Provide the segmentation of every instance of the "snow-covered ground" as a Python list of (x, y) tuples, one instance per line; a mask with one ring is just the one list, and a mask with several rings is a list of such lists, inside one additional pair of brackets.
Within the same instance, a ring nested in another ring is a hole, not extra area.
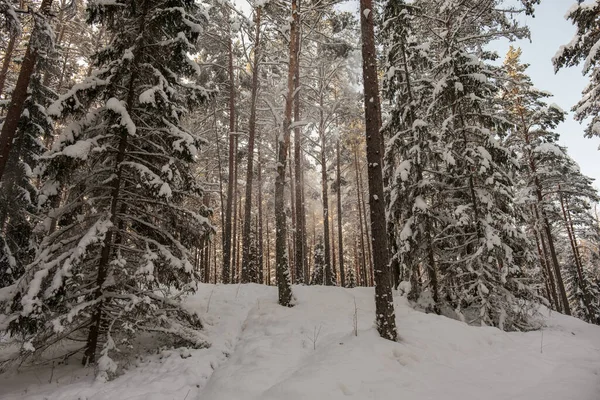
[[(69, 366), (48, 367), (0, 375), (0, 399), (103, 400), (253, 400), (345, 399), (462, 400), (600, 400), (600, 327), (587, 324), (576, 319), (553, 313), (547, 318), (547, 327), (541, 331), (526, 333), (506, 333), (493, 328), (472, 327), (451, 319), (412, 310), (401, 296), (396, 298), (396, 313), (401, 342), (395, 343), (380, 339), (373, 326), (374, 312), (373, 290), (368, 288), (294, 287), (298, 305), (288, 309), (276, 305), (276, 288), (256, 285), (202, 285), (198, 293), (187, 301), (205, 321), (206, 333), (212, 344), (211, 348), (196, 350), (170, 350), (138, 360), (121, 377), (106, 383), (94, 382), (92, 369), (82, 369), (74, 359)], [(357, 337), (354, 332), (355, 304), (357, 312)]]

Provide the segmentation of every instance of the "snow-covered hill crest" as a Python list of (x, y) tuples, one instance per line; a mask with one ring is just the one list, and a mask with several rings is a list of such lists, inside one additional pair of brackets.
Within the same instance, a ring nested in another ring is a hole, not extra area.
[(380, 339), (374, 327), (373, 288), (294, 287), (298, 305), (290, 309), (276, 305), (276, 288), (256, 285), (202, 285), (198, 293), (186, 303), (202, 317), (212, 345), (209, 349), (164, 351), (159, 355), (147, 357), (120, 377), (108, 383), (94, 382), (92, 370), (80, 368), (77, 364), (55, 368), (54, 372), (47, 368), (0, 376), (0, 399), (77, 399), (96, 400), (135, 399), (152, 400), (175, 399), (229, 400), (236, 399), (286, 400), (317, 399), (383, 399), (400, 397), (405, 400), (445, 399), (530, 400), (597, 400), (600, 392), (600, 328), (553, 312), (547, 319), (547, 327), (541, 331), (524, 333), (506, 333), (494, 328), (471, 327), (461, 322), (411, 309), (403, 297), (395, 298), (396, 315), (401, 342), (395, 343)]

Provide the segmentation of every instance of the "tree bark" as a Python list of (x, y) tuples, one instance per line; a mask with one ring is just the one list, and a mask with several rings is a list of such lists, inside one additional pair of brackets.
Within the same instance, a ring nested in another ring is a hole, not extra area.
[(342, 223), (342, 213), (341, 190), (341, 171), (340, 148), (340, 140), (338, 139), (336, 146), (336, 159), (337, 163), (336, 168), (337, 190), (337, 212), (338, 234), (338, 254), (339, 262), (340, 278), (341, 286), (345, 288), (346, 282), (344, 264), (343, 236)]
[(287, 246), (287, 225), (285, 209), (285, 178), (288, 159), (288, 151), (290, 143), (293, 96), (295, 86), (294, 79), (297, 60), (296, 40), (298, 21), (297, 0), (291, 0), (291, 4), (292, 20), (290, 24), (289, 51), (289, 65), (287, 83), (287, 95), (285, 100), (285, 104), (283, 124), (283, 130), (278, 139), (277, 147), (278, 149), (277, 154), (278, 158), (277, 171), (275, 182), (275, 207), (276, 229), (276, 270), (279, 300), (279, 305), (290, 307), (292, 306), (293, 297), (291, 286)]
[(263, 253), (264, 247), (264, 243), (263, 236), (264, 238), (263, 221), (263, 215), (262, 182), (262, 171), (261, 148), (259, 143), (258, 150), (257, 180), (257, 190), (258, 196), (257, 200), (258, 204), (258, 258), (257, 262), (258, 264), (258, 280), (260, 284), (264, 283), (264, 258)]
[(588, 317), (588, 321), (592, 321), (594, 317), (591, 313), (591, 301), (587, 287), (583, 275), (583, 270), (581, 260), (579, 256), (578, 248), (572, 222), (567, 214), (567, 211), (565, 207), (565, 203), (560, 185), (558, 185), (558, 191), (560, 202), (565, 224), (567, 231), (575, 263), (580, 288), (583, 293), (583, 299), (586, 309), (586, 313)]
[(258, 89), (258, 78), (260, 59), (260, 29), (262, 6), (256, 7), (254, 52), (253, 69), (250, 110), (248, 148), (248, 155), (246, 176), (245, 207), (242, 250), (243, 248), (241, 281), (244, 283), (249, 283), (251, 273), (248, 267), (251, 262), (255, 262), (258, 260), (250, 260), (250, 240), (251, 222), (252, 200), (254, 151), (256, 128), (256, 104)]
[(295, 251), (294, 260), (296, 283), (303, 283), (309, 280), (309, 276), (306, 275), (307, 264), (306, 259), (306, 222), (304, 198), (302, 151), (302, 129), (298, 124), (300, 121), (300, 61), (300, 26), (297, 26), (298, 31), (296, 35), (296, 54), (297, 61), (295, 71), (295, 78), (294, 85), (295, 89), (294, 108), (294, 120), (296, 123), (294, 130), (294, 167), (295, 189), (295, 207), (296, 219)]
[(238, 229), (238, 189), (237, 185), (238, 173), (238, 161), (237, 157), (238, 151), (238, 137), (236, 132), (234, 139), (234, 150), (233, 187), (232, 212), (233, 212), (232, 219), (232, 224), (231, 267), (231, 283), (237, 283), (239, 278), (238, 274), (237, 265)]
[(232, 221), (234, 194), (234, 166), (236, 153), (234, 149), (235, 143), (235, 79), (233, 65), (233, 46), (232, 39), (230, 39), (228, 48), (229, 56), (229, 83), (230, 87), (229, 100), (229, 148), (228, 171), (227, 204), (225, 217), (223, 255), (222, 282), (225, 284), (231, 283), (231, 267), (232, 227)]
[(537, 202), (536, 207), (536, 214), (538, 221), (542, 223), (545, 234), (552, 263), (554, 270), (558, 291), (562, 304), (563, 312), (568, 315), (571, 315), (570, 307), (560, 269), (560, 267), (556, 253), (554, 242), (549, 221), (543, 206), (542, 186), (537, 175), (537, 169), (534, 156), (533, 156), (529, 134), (529, 130), (526, 124), (522, 106), (520, 108), (519, 114), (521, 121), (521, 126), (527, 148), (529, 167), (533, 178)]
[(17, 40), (21, 35), (12, 35), (8, 43), (0, 71), (0, 97), (3, 94), (7, 76), (8, 76), (8, 71), (12, 58), (12, 56)]
[(381, 125), (381, 113), (377, 69), (377, 60), (374, 31), (373, 14), (373, 0), (360, 0), (360, 12), (362, 40), (363, 71), (366, 142), (368, 169), (370, 215), (371, 225), (372, 247), (374, 257), (374, 269), (376, 320), (377, 329), (381, 337), (393, 341), (397, 340), (397, 334), (392, 293), (388, 245), (386, 227), (382, 168), (384, 148), (383, 138), (380, 131)]
[(362, 212), (365, 228), (365, 241), (364, 241), (366, 250), (365, 277), (365, 286), (374, 286), (373, 269), (373, 260), (371, 243), (372, 243), (371, 233), (368, 225), (366, 205), (364, 197), (364, 193), (362, 173), (360, 168), (358, 168), (358, 189), (359, 199), (361, 203), (362, 208)]
[(325, 134), (323, 124), (323, 103), (321, 98), (320, 110), (321, 118), (320, 122), (321, 150), (321, 169), (322, 191), (323, 215), (324, 256), (324, 284), (330, 286), (334, 284), (333, 279), (333, 275), (331, 263), (331, 255), (329, 217), (328, 187), (327, 176), (327, 167), (325, 149)]
[[(116, 242), (120, 241), (118, 229), (123, 229), (123, 224), (118, 217), (118, 210), (122, 212), (125, 211), (126, 204), (119, 204), (119, 199), (123, 177), (123, 162), (125, 158), (128, 142), (128, 132), (126, 128), (121, 129), (115, 164), (116, 175), (111, 193), (110, 220), (113, 227), (109, 229), (105, 236), (100, 254), (94, 299), (97, 300), (102, 296), (104, 283), (108, 274), (110, 258), (113, 248), (113, 236)], [(95, 362), (95, 358), (99, 335), (103, 319), (103, 303), (101, 300), (96, 306), (93, 312), (83, 357), (82, 364), (87, 365)], [(136, 75), (135, 71), (140, 62), (143, 55), (143, 47), (138, 47), (134, 55), (131, 68), (131, 75), (129, 80), (126, 103), (127, 109), (129, 111), (133, 110), (136, 97), (135, 88)], [(139, 36), (144, 35), (145, 22), (149, 5), (147, 1), (144, 1), (139, 28)]]
[(355, 145), (353, 150), (354, 150), (355, 177), (356, 181), (357, 200), (357, 204), (359, 216), (360, 237), (360, 254), (361, 258), (359, 261), (360, 271), (357, 271), (356, 278), (359, 285), (362, 283), (363, 286), (367, 286), (366, 271), (367, 266), (366, 261), (366, 255), (364, 239), (364, 230), (365, 224), (363, 224), (363, 218), (362, 203), (360, 193), (360, 181), (358, 159), (358, 152), (357, 145)]

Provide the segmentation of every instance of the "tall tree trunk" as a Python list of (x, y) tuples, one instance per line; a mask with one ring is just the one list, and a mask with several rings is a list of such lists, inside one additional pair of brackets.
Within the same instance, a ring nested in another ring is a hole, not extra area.
[(290, 193), (291, 219), (291, 230), (288, 231), (290, 241), (288, 247), (288, 254), (292, 254), (288, 261), (290, 263), (289, 267), (291, 275), (291, 281), (297, 284), (295, 272), (295, 261), (294, 257), (295, 253), (296, 233), (296, 218), (295, 195), (295, 180), (293, 172), (292, 159), (292, 155), (291, 142), (290, 144), (288, 157), (289, 163), (288, 161), (289, 170), (288, 168), (290, 188), (289, 195)]
[(298, 125), (300, 121), (300, 50), (301, 27), (299, 24), (296, 36), (296, 53), (297, 62), (295, 70), (295, 75), (294, 88), (295, 92), (294, 105), (294, 120), (296, 124), (294, 131), (294, 167), (295, 189), (295, 207), (296, 219), (295, 251), (294, 260), (296, 283), (303, 283), (309, 280), (307, 273), (306, 248), (306, 222), (304, 196), (302, 150), (302, 128)]
[(12, 35), (8, 43), (0, 71), (0, 97), (3, 94), (7, 76), (8, 76), (8, 70), (10, 66), (11, 61), (14, 57), (12, 55), (17, 41), (20, 37), (20, 35)]
[(342, 223), (342, 213), (341, 190), (341, 171), (340, 148), (340, 141), (338, 138), (336, 145), (336, 169), (337, 191), (337, 212), (338, 234), (338, 254), (341, 286), (345, 288), (346, 282), (344, 264), (343, 236)]
[(229, 84), (230, 88), (229, 99), (229, 148), (228, 171), (227, 204), (225, 217), (224, 234), (222, 280), (225, 284), (231, 283), (232, 233), (232, 221), (234, 194), (234, 168), (236, 153), (234, 148), (235, 144), (235, 78), (233, 64), (233, 46), (232, 39), (230, 39), (228, 48), (229, 56)]
[(258, 261), (257, 259), (258, 267), (258, 282), (264, 285), (264, 257), (263, 253), (264, 249), (264, 242), (263, 238), (264, 234), (263, 227), (263, 215), (262, 182), (262, 169), (261, 150), (261, 146), (259, 142), (258, 151), (257, 180), (257, 190), (258, 196), (257, 200), (258, 204), (258, 253)]
[[(28, 88), (31, 77), (35, 69), (36, 62), (38, 57), (38, 51), (35, 46), (34, 39), (35, 35), (32, 34), (22, 63), (15, 87), (13, 91), (6, 116), (0, 132), (0, 180), (2, 179), (5, 169), (17, 132), (18, 125), (28, 94)], [(40, 6), (40, 14), (46, 17), (49, 16), (52, 3), (52, 0), (43, 0)], [(39, 29), (37, 26), (33, 29)]]
[(254, 149), (256, 130), (256, 104), (258, 89), (258, 79), (260, 59), (260, 32), (261, 16), (262, 6), (256, 7), (253, 70), (250, 109), (248, 146), (248, 155), (246, 176), (245, 205), (244, 224), (242, 240), (243, 240), (243, 248), (241, 282), (248, 283), (251, 274), (248, 267), (250, 263), (255, 265), (258, 260), (250, 260), (250, 244), (251, 221), (252, 201)]
[[(548, 253), (545, 236), (544, 233), (538, 230), (537, 225), (536, 227), (537, 232), (539, 235), (539, 239), (542, 246), (543, 257), (545, 261), (547, 275), (549, 279), (553, 297), (555, 301), (556, 309), (558, 312), (562, 312), (563, 308), (558, 296), (558, 290), (557, 292), (555, 281), (553, 269), (551, 268)], [(538, 220), (538, 223), (541, 223), (541, 220)]]
[(266, 227), (266, 241), (267, 245), (266, 254), (266, 263), (267, 281), (267, 285), (271, 286), (271, 261), (270, 263), (271, 255), (270, 251), (269, 222), (269, 218), (267, 217), (265, 221)]
[(335, 228), (334, 219), (332, 212), (329, 212), (331, 219), (329, 225), (331, 229), (331, 243), (330, 247), (331, 249), (332, 271), (332, 279), (333, 285), (337, 285), (338, 280), (336, 260), (337, 255), (336, 251)]
[(367, 263), (365, 265), (365, 286), (374, 286), (373, 267), (373, 260), (371, 244), (372, 243), (371, 232), (368, 226), (368, 215), (366, 207), (363, 184), (363, 179), (361, 170), (359, 167), (358, 171), (359, 177), (358, 181), (359, 187), (359, 199), (361, 203), (362, 207), (362, 213), (365, 226), (365, 233), (366, 237), (364, 242), (366, 250), (366, 259)]
[(537, 169), (534, 156), (531, 147), (531, 143), (529, 134), (529, 130), (525, 121), (523, 109), (518, 102), (520, 109), (519, 113), (521, 121), (521, 126), (527, 148), (529, 167), (533, 177), (537, 203), (536, 207), (538, 220), (543, 224), (543, 228), (547, 241), (552, 264), (554, 269), (555, 276), (558, 290), (562, 304), (564, 314), (571, 315), (570, 307), (566, 293), (563, 279), (561, 274), (560, 267), (556, 253), (554, 242), (549, 221), (543, 206), (542, 187), (537, 174)]
[[(223, 171), (221, 157), (220, 143), (217, 122), (216, 108), (216, 104), (214, 104), (213, 117), (213, 127), (215, 134), (215, 139), (217, 154), (219, 185), (220, 214), (221, 224), (222, 229), (221, 234), (221, 244), (223, 251), (225, 247), (225, 235), (223, 231), (225, 224), (225, 208), (223, 188)], [(217, 275), (215, 272), (215, 280)], [(216, 260), (215, 262), (215, 269), (216, 267)], [(215, 258), (216, 256), (216, 250), (215, 252)]]
[[(236, 198), (235, 203), (236, 209), (234, 221), (235, 225), (234, 233), (234, 241), (235, 245), (234, 249), (234, 259), (235, 279), (235, 283), (241, 283), (241, 267), (240, 263), (241, 253), (242, 217), (243, 212), (242, 207), (242, 202), (240, 196), (239, 189), (236, 184), (235, 194), (236, 192)], [(236, 179), (238, 174), (237, 161), (236, 163)], [(236, 150), (237, 148), (237, 138), (236, 140)]]
[(538, 233), (537, 231), (534, 231), (536, 246), (538, 254), (538, 257), (540, 261), (540, 270), (542, 271), (542, 275), (544, 279), (546, 290), (547, 299), (549, 300), (551, 307), (557, 307), (558, 299), (556, 298), (556, 294), (554, 290), (551, 290), (549, 282), (550, 278), (548, 277), (548, 273), (546, 265), (545, 258), (542, 253)]
[(367, 286), (366, 271), (367, 265), (365, 255), (364, 230), (365, 224), (363, 224), (363, 216), (361, 196), (360, 194), (361, 190), (359, 171), (358, 156), (358, 146), (354, 144), (354, 156), (355, 176), (356, 182), (357, 200), (357, 204), (359, 216), (360, 237), (360, 257), (361, 255), (360, 264), (360, 273), (356, 275), (356, 280), (362, 282), (362, 285)]
[(333, 275), (331, 263), (331, 258), (329, 216), (328, 188), (327, 175), (327, 167), (325, 149), (325, 134), (323, 124), (323, 107), (322, 96), (321, 98), (321, 105), (320, 109), (321, 119), (320, 127), (321, 147), (321, 169), (322, 191), (323, 213), (324, 259), (324, 284), (330, 286), (334, 284), (333, 279)]
[(588, 321), (592, 321), (594, 317), (591, 312), (591, 301), (587, 287), (583, 275), (583, 269), (580, 257), (579, 256), (578, 248), (575, 235), (572, 224), (568, 215), (560, 185), (558, 185), (558, 192), (565, 225), (574, 258), (580, 288), (583, 294), (583, 300), (586, 311), (588, 317)]
[[(118, 219), (118, 210), (123, 214), (126, 210), (126, 203), (119, 204), (119, 199), (123, 177), (123, 164), (128, 144), (128, 131), (123, 126), (121, 130), (115, 163), (116, 177), (114, 181), (111, 193), (110, 219), (112, 226), (105, 235), (98, 265), (98, 271), (96, 279), (96, 289), (93, 296), (95, 300), (100, 299), (103, 293), (103, 286), (108, 274), (110, 259), (114, 244), (120, 241), (120, 235), (118, 231), (123, 229), (123, 222)], [(101, 300), (93, 310), (83, 358), (81, 364), (86, 365), (95, 362), (96, 351), (103, 318), (103, 303)], [(138, 47), (134, 56), (131, 67), (131, 73), (127, 90), (126, 108), (128, 112), (133, 110), (136, 97), (135, 85), (136, 75), (135, 71), (143, 56), (143, 47)], [(139, 38), (144, 35), (145, 22), (148, 11), (149, 3), (144, 0), (139, 28)]]
[(288, 159), (288, 151), (290, 143), (292, 112), (294, 88), (295, 88), (294, 79), (297, 62), (296, 39), (299, 16), (297, 10), (297, 0), (291, 0), (292, 20), (290, 24), (289, 49), (289, 64), (287, 83), (287, 95), (285, 101), (285, 106), (283, 122), (283, 131), (278, 139), (277, 150), (278, 161), (277, 168), (277, 173), (275, 181), (275, 200), (276, 236), (276, 269), (279, 300), (280, 305), (289, 307), (293, 305), (292, 303), (293, 297), (291, 286), (288, 256), (287, 249), (287, 225), (285, 209), (285, 178)]
[(383, 179), (382, 169), (384, 148), (383, 138), (380, 131), (381, 125), (381, 115), (377, 69), (377, 59), (374, 34), (373, 11), (373, 0), (360, 0), (360, 9), (363, 65), (364, 99), (369, 191), (369, 197), (372, 245), (374, 260), (375, 301), (376, 309), (376, 323), (379, 334), (383, 338), (395, 341), (397, 337), (391, 282), (391, 277), (385, 215)]
[(217, 248), (216, 243), (215, 241), (213, 248), (213, 284), (216, 285), (217, 283), (217, 277), (218, 273), (217, 268)]
[(233, 190), (232, 209), (233, 213), (232, 220), (232, 224), (231, 267), (231, 283), (237, 283), (239, 278), (237, 267), (238, 228), (238, 188), (237, 184), (238, 176), (238, 161), (237, 157), (238, 151), (238, 139), (237, 132), (234, 138), (234, 157)]
[(302, 236), (303, 258), (303, 263), (305, 282), (309, 284), (310, 278), (310, 261), (312, 252), (308, 245), (308, 231), (306, 219), (306, 202), (305, 198), (306, 194), (304, 189), (305, 187), (305, 180), (304, 171), (305, 159), (301, 149), (301, 198), (302, 206), (301, 211), (302, 213), (301, 218), (303, 229)]

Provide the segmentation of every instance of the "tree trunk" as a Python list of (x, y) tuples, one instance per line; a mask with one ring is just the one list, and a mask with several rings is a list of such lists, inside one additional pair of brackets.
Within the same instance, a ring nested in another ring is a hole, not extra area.
[(228, 48), (229, 54), (229, 84), (230, 88), (229, 99), (229, 148), (228, 171), (227, 203), (224, 228), (222, 282), (225, 284), (231, 283), (231, 269), (232, 225), (232, 219), (234, 195), (234, 166), (236, 153), (234, 149), (235, 143), (235, 81), (233, 65), (233, 46), (232, 39), (230, 39)]
[(583, 270), (581, 260), (579, 256), (578, 248), (575, 235), (572, 224), (570, 220), (570, 214), (568, 217), (563, 196), (560, 185), (558, 185), (558, 192), (566, 229), (568, 234), (570, 244), (575, 262), (576, 269), (579, 282), (579, 286), (583, 294), (583, 301), (586, 309), (586, 313), (588, 317), (588, 321), (592, 321), (594, 317), (591, 313), (591, 301), (583, 275)]
[(364, 234), (363, 213), (361, 204), (360, 187), (359, 167), (358, 162), (358, 152), (357, 145), (355, 145), (353, 151), (354, 149), (354, 156), (355, 176), (356, 182), (357, 200), (357, 204), (359, 216), (360, 237), (360, 257), (361, 255), (360, 264), (360, 273), (357, 273), (356, 278), (360, 286), (361, 282), (363, 286), (367, 286), (366, 271), (367, 266), (365, 257), (366, 251), (365, 252)]
[(249, 262), (256, 263), (257, 260), (250, 260), (250, 241), (252, 201), (253, 176), (254, 149), (256, 130), (256, 104), (258, 89), (258, 78), (260, 58), (259, 50), (260, 46), (260, 27), (262, 6), (256, 8), (253, 70), (250, 109), (248, 147), (248, 155), (246, 176), (245, 205), (244, 224), (242, 240), (243, 240), (242, 246), (243, 250), (241, 279), (242, 283), (249, 283), (251, 273), (248, 269)]
[(331, 231), (331, 243), (330, 247), (331, 251), (332, 271), (332, 284), (337, 285), (338, 280), (336, 260), (337, 255), (336, 250), (335, 229), (334, 218), (331, 211), (329, 213), (331, 218), (329, 224)]
[(346, 282), (344, 264), (343, 236), (342, 225), (342, 214), (341, 191), (341, 171), (340, 148), (340, 140), (338, 139), (336, 146), (336, 159), (337, 163), (336, 168), (337, 190), (337, 212), (338, 234), (338, 254), (341, 286), (345, 288)]
[(237, 283), (239, 279), (237, 267), (238, 229), (238, 188), (237, 184), (238, 176), (238, 161), (237, 157), (238, 151), (238, 139), (237, 132), (234, 138), (234, 157), (233, 190), (232, 209), (233, 213), (232, 220), (232, 224), (231, 267), (231, 283)]
[[(558, 292), (556, 288), (555, 280), (553, 271), (548, 260), (548, 251), (546, 241), (542, 232), (537, 230), (537, 225), (536, 227), (536, 231), (539, 235), (539, 239), (541, 243), (543, 255), (545, 262), (546, 269), (552, 291), (552, 294), (555, 301), (556, 309), (558, 312), (562, 312), (562, 306), (558, 296)], [(538, 220), (539, 224), (542, 222)], [(536, 212), (537, 215), (537, 209)]]
[(11, 61), (13, 57), (12, 55), (17, 41), (20, 37), (20, 35), (13, 35), (10, 39), (7, 46), (2, 64), (0, 71), (0, 98), (4, 91), (7, 75), (8, 77), (8, 70), (10, 66)]
[(261, 148), (259, 143), (258, 150), (257, 180), (257, 189), (258, 197), (257, 195), (258, 209), (258, 255), (258, 282), (262, 284), (264, 283), (264, 257), (263, 253), (264, 249), (264, 242), (263, 238), (264, 234), (263, 227), (263, 215), (262, 182), (262, 171)]
[[(235, 232), (234, 236), (235, 244), (234, 258), (235, 278), (235, 283), (241, 283), (241, 264), (240, 266), (241, 251), (242, 220), (243, 211), (242, 208), (242, 202), (240, 196), (239, 189), (236, 182), (236, 187), (235, 191), (236, 195), (235, 203), (236, 209), (234, 221), (235, 223)], [(238, 163), (236, 160), (236, 181), (237, 183), (238, 169)], [(238, 144), (238, 140), (236, 137), (236, 154), (237, 152)]]
[(291, 141), (290, 144), (288, 158), (288, 168), (290, 188), (289, 195), (290, 195), (291, 217), (291, 230), (288, 231), (290, 241), (288, 245), (288, 254), (292, 254), (292, 258), (288, 258), (289, 268), (291, 275), (291, 281), (297, 284), (295, 272), (295, 261), (294, 257), (295, 253), (296, 233), (296, 218), (295, 195), (295, 178), (293, 172), (292, 160), (292, 156)]
[(374, 268), (376, 323), (379, 334), (383, 338), (395, 341), (397, 336), (391, 284), (391, 278), (385, 215), (383, 179), (382, 169), (384, 148), (383, 138), (380, 131), (381, 125), (381, 114), (377, 70), (377, 59), (375, 43), (373, 17), (373, 0), (360, 0), (360, 9), (363, 64), (364, 97), (366, 137), (366, 144), (368, 168), (369, 196), (372, 244)]
[(366, 205), (364, 196), (363, 180), (361, 170), (359, 167), (358, 172), (359, 198), (362, 208), (362, 212), (365, 228), (365, 236), (366, 259), (367, 263), (365, 265), (365, 286), (374, 286), (373, 269), (373, 260), (371, 243), (372, 243), (371, 233), (368, 225)]
[[(2, 179), (5, 169), (17, 132), (18, 125), (28, 94), (28, 86), (35, 68), (36, 63), (38, 56), (38, 52), (33, 41), (34, 35), (31, 36), (20, 70), (14, 90), (13, 90), (7, 113), (0, 134), (0, 180)], [(40, 14), (47, 16), (50, 14), (52, 0), (43, 0), (40, 6)]]
[[(216, 109), (216, 105), (214, 105), (213, 116), (213, 126), (215, 133), (215, 139), (217, 154), (219, 185), (220, 214), (221, 224), (222, 230), (225, 226), (225, 211), (223, 187), (223, 179), (222, 175), (223, 171), (221, 158), (220, 143), (218, 131)], [(225, 247), (225, 235), (223, 231), (221, 233), (221, 242), (223, 251)], [(217, 274), (215, 272), (215, 284)], [(216, 250), (214, 253), (216, 258)], [(215, 269), (216, 267), (216, 260), (215, 262)]]
[(334, 284), (331, 262), (331, 258), (329, 218), (328, 188), (327, 175), (327, 167), (325, 151), (325, 134), (323, 126), (323, 108), (322, 97), (320, 110), (321, 116), (320, 130), (321, 142), (321, 169), (322, 191), (323, 212), (324, 260), (324, 284), (330, 286)]
[[(110, 258), (113, 248), (113, 236), (116, 242), (120, 241), (118, 229), (123, 229), (122, 221), (118, 220), (118, 210), (124, 212), (126, 204), (119, 204), (119, 198), (121, 189), (123, 168), (122, 165), (125, 158), (128, 142), (128, 131), (123, 127), (121, 130), (115, 163), (116, 177), (114, 181), (111, 196), (110, 219), (113, 227), (109, 229), (105, 236), (100, 256), (96, 281), (96, 288), (93, 299), (97, 300), (102, 296), (104, 283), (108, 274)], [(95, 358), (101, 325), (103, 320), (103, 302), (101, 301), (95, 307), (93, 312), (83, 357), (82, 364), (87, 365), (95, 362)], [(135, 71), (141, 61), (143, 48), (138, 47), (133, 59), (131, 69), (131, 74), (129, 81), (126, 104), (128, 111), (133, 110), (136, 97), (135, 88), (136, 75)], [(139, 28), (139, 37), (144, 35), (145, 21), (149, 5), (145, 0), (143, 7)]]
[(285, 106), (283, 124), (283, 131), (278, 139), (277, 150), (278, 162), (275, 183), (275, 200), (276, 236), (276, 270), (279, 300), (279, 305), (290, 307), (292, 306), (293, 297), (291, 286), (287, 247), (287, 225), (285, 209), (285, 178), (288, 159), (288, 152), (290, 141), (294, 86), (294, 79), (297, 62), (296, 40), (298, 21), (297, 0), (291, 0), (292, 18), (290, 25), (289, 50), (289, 65), (287, 83), (287, 95), (285, 101)]
[(267, 245), (266, 254), (266, 263), (267, 281), (267, 285), (271, 286), (271, 265), (270, 261), (271, 257), (270, 249), (269, 224), (269, 218), (267, 217), (265, 221), (266, 227), (266, 241)]
[(305, 159), (301, 149), (301, 198), (302, 206), (301, 211), (302, 213), (301, 218), (303, 229), (302, 236), (303, 258), (303, 263), (305, 282), (309, 284), (310, 276), (310, 261), (312, 252), (308, 245), (308, 231), (306, 219), (306, 213), (305, 186), (304, 171)]
[(552, 264), (553, 266), (558, 290), (562, 304), (564, 313), (571, 316), (570, 306), (567, 298), (566, 291), (562, 277), (554, 244), (554, 240), (552, 234), (548, 218), (543, 207), (542, 187), (537, 175), (537, 170), (534, 157), (532, 153), (529, 133), (522, 109), (520, 110), (520, 116), (525, 142), (527, 146), (530, 171), (533, 177), (537, 202), (536, 207), (538, 221), (542, 223), (547, 241)]
[(300, 85), (300, 26), (297, 26), (298, 31), (296, 35), (296, 53), (297, 62), (295, 70), (295, 78), (294, 85), (295, 89), (294, 110), (294, 120), (296, 124), (294, 131), (294, 167), (295, 189), (295, 207), (296, 219), (295, 251), (294, 260), (296, 282), (300, 284), (308, 281), (310, 277), (306, 275), (307, 262), (306, 261), (306, 222), (304, 198), (302, 151), (302, 129), (298, 124), (300, 120), (300, 103), (299, 99)]

